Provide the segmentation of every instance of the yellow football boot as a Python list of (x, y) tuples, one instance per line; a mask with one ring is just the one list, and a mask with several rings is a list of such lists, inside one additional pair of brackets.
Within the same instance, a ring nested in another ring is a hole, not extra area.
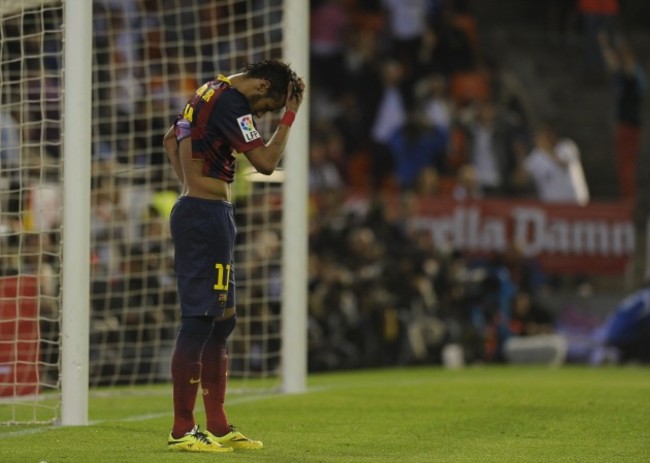
[(205, 433), (199, 431), (199, 427), (195, 426), (191, 431), (187, 433), (182, 437), (177, 439), (173, 437), (171, 433), (168, 438), (168, 449), (171, 451), (196, 452), (219, 453), (232, 452), (233, 448), (229, 446), (225, 446), (208, 437)]
[(260, 441), (249, 439), (240, 432), (235, 430), (234, 426), (230, 426), (231, 432), (223, 436), (217, 437), (207, 430), (205, 433), (209, 439), (229, 448), (240, 450), (240, 449), (251, 450), (259, 449), (263, 448), (263, 443)]

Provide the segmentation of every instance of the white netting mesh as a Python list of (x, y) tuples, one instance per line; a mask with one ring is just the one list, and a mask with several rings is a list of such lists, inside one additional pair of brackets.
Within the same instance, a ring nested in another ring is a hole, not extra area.
[[(162, 136), (197, 85), (219, 73), (236, 73), (247, 61), (281, 57), (283, 1), (279, 0), (101, 0), (93, 3), (92, 188), (91, 237), (92, 241), (90, 371), (91, 385), (138, 384), (168, 381), (170, 357), (178, 321), (178, 313), (168, 220), (179, 187), (162, 148)], [(35, 274), (40, 279), (36, 299), (37, 314), (27, 316), (22, 308), (10, 326), (3, 315), (0, 349), (16, 350), (16, 338), (4, 332), (24, 323), (22, 317), (33, 321), (40, 344), (37, 363), (38, 385), (33, 392), (58, 389), (59, 291), (61, 199), (62, 119), (63, 8), (59, 2), (11, 2), (0, 5), (1, 36), (0, 73), (1, 160), (0, 243), (1, 272), (13, 281)], [(239, 324), (231, 345), (231, 377), (270, 378), (270, 386), (278, 386), (281, 247), (281, 182), (256, 182), (241, 163), (234, 190), (238, 224), (237, 275)], [(2, 403), (0, 422), (40, 421), (33, 417), (5, 416)], [(0, 297), (12, 307), (15, 296)], [(269, 136), (270, 120), (260, 126)], [(22, 390), (9, 395), (24, 395)]]
[(58, 366), (60, 306), (59, 280), (61, 263), (60, 236), (61, 200), (59, 182), (61, 174), (60, 152), (61, 144), (60, 130), (62, 121), (61, 68), (62, 59), (61, 30), (62, 7), (60, 3), (44, 2), (41, 6), (30, 9), (34, 2), (3, 2), (0, 8), (0, 398), (0, 422), (45, 421), (55, 419), (59, 401), (42, 395), (59, 389)]
[(0, 17), (3, 20), (8, 20), (21, 17), (26, 12), (31, 13), (51, 7), (59, 9), (61, 4), (61, 0), (3, 0), (0, 4)]

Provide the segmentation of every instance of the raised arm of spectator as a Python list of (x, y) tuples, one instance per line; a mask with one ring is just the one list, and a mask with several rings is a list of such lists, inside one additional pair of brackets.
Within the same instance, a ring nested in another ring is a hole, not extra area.
[(599, 43), (602, 55), (608, 70), (611, 72), (616, 72), (620, 70), (620, 61), (616, 49), (612, 46), (606, 33), (602, 32), (598, 34), (598, 43)]

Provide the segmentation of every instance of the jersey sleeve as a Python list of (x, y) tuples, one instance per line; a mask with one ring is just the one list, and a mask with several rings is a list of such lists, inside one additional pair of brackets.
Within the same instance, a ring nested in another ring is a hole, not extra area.
[(244, 153), (258, 147), (264, 146), (264, 142), (257, 128), (248, 103), (244, 96), (235, 90), (230, 90), (225, 92), (215, 103), (215, 107), (210, 118), (209, 125), (216, 128), (233, 148), (238, 152)]

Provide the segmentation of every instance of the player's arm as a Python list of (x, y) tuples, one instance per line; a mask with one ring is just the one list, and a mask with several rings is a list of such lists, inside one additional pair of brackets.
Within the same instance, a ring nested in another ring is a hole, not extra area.
[(245, 155), (253, 167), (259, 172), (266, 175), (272, 174), (275, 170), (285, 150), (291, 126), (295, 118), (303, 99), (303, 94), (305, 86), (302, 79), (298, 79), (294, 82), (290, 82), (287, 94), (287, 100), (285, 106), (285, 112), (280, 123), (271, 137), (265, 145), (246, 152)]
[(265, 175), (269, 175), (274, 172), (285, 150), (291, 125), (281, 122), (270, 139), (264, 146), (247, 151), (245, 154), (252, 166), (259, 172)]
[(184, 178), (183, 171), (181, 167), (180, 159), (179, 154), (179, 148), (178, 143), (176, 139), (174, 126), (172, 125), (165, 135), (163, 139), (163, 146), (170, 162), (171, 163), (175, 173), (181, 182), (184, 182)]

